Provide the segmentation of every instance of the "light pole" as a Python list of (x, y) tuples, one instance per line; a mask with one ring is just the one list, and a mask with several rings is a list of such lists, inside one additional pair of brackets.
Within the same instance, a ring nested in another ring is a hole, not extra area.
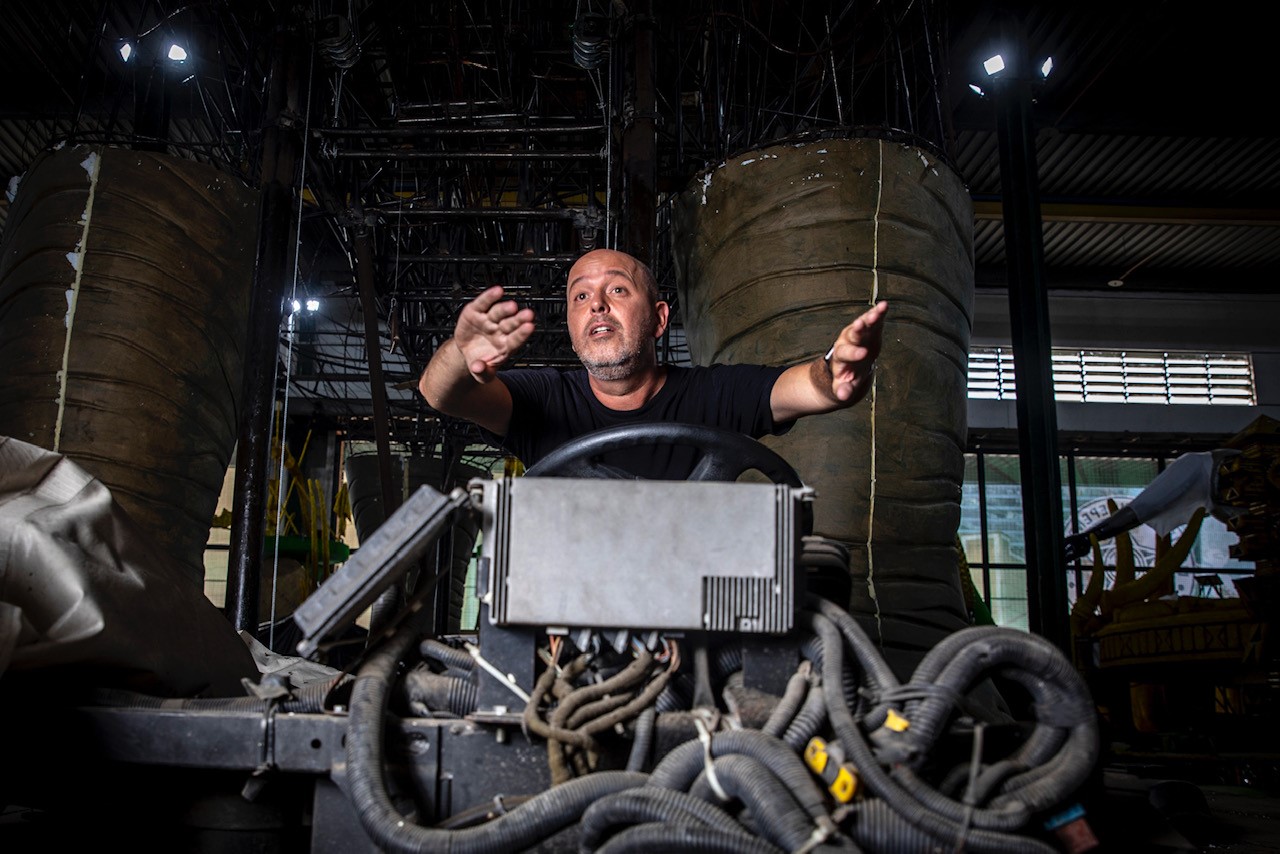
[(1063, 549), (1063, 519), (1047, 291), (1043, 279), (1043, 242), (1034, 131), (1031, 114), (1033, 86), (1044, 79), (1051, 67), (1051, 59), (1032, 65), (1027, 55), (1020, 22), (1009, 16), (1004, 31), (1009, 53), (986, 61), (989, 87), (996, 109), (1009, 300), (1017, 393), (1016, 397), (1030, 629), (1070, 654), (1065, 559)]

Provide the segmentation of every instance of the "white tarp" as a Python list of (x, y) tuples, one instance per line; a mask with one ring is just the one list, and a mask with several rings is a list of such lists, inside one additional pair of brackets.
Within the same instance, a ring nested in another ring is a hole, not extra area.
[(168, 567), (148, 537), (113, 499), (108, 489), (67, 457), (10, 437), (0, 436), (0, 680), (6, 673), (51, 668), (94, 684), (188, 697), (227, 697), (244, 695), (241, 678), (257, 679), (259, 673), (252, 653), (224, 615), (176, 568)]

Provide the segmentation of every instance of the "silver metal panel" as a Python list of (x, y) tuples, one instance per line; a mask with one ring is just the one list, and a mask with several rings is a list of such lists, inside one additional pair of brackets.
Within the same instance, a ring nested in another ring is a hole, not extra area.
[[(483, 557), (489, 558), (492, 621), (500, 625), (687, 630), (785, 631), (790, 629), (799, 501), (808, 499), (809, 491), (768, 484), (740, 483), (634, 481), (552, 478), (484, 482), (482, 499)], [(751, 589), (755, 595), (726, 597), (724, 590)]]

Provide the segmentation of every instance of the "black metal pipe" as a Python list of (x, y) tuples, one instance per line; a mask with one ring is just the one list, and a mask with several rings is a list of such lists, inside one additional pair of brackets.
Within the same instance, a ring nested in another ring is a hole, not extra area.
[(441, 264), (462, 263), (503, 265), (532, 264), (569, 264), (576, 260), (576, 255), (564, 254), (535, 256), (534, 255), (398, 255), (398, 261), (401, 265), (413, 263)]
[(343, 137), (397, 138), (428, 136), (480, 136), (573, 133), (586, 133), (604, 131), (606, 126), (597, 123), (587, 124), (543, 125), (514, 125), (481, 127), (451, 127), (433, 126), (382, 128), (323, 128), (312, 131), (316, 136)]
[(435, 160), (511, 160), (515, 161), (528, 160), (596, 160), (603, 159), (605, 155), (603, 151), (590, 152), (586, 151), (547, 151), (543, 152), (523, 150), (517, 151), (413, 151), (386, 149), (377, 150), (345, 150), (329, 152), (324, 156), (339, 159)]
[[(319, 372), (292, 374), (291, 382), (315, 382), (368, 383), (372, 381), (368, 374), (352, 373), (334, 373), (330, 374)], [(384, 372), (384, 379), (396, 382), (406, 382), (413, 381), (416, 389), (417, 375), (411, 374), (388, 374)], [(445, 331), (451, 331), (453, 327), (441, 327)]]
[(1043, 244), (1034, 131), (1031, 118), (1032, 78), (1020, 23), (1011, 11), (1005, 22), (1017, 52), (1005, 77), (994, 80), (1004, 219), (1003, 226), (1009, 274), (1008, 286), (1017, 391), (1016, 397), (1030, 629), (1069, 654), (1069, 635), (1062, 526), (1063, 521), (1047, 293), (1043, 280)]
[(237, 630), (256, 632), (258, 625), (260, 580), (266, 512), (267, 485), (271, 476), (271, 428), (275, 395), (275, 374), (285, 285), (290, 279), (290, 252), (294, 242), (291, 231), (295, 172), (301, 151), (301, 137), (288, 117), (299, 115), (298, 70), (301, 44), (295, 30), (281, 27), (274, 35), (268, 93), (267, 121), (263, 132), (260, 221), (243, 379), (244, 410), (241, 416), (237, 447), (236, 474), (224, 612)]
[(448, 220), (455, 219), (522, 219), (573, 220), (584, 216), (584, 211), (556, 208), (521, 208), (491, 207), (493, 208), (408, 209), (380, 208), (376, 209), (380, 216), (394, 216), (406, 219)]
[(384, 517), (389, 519), (399, 506), (399, 494), (392, 477), (390, 453), (390, 430), (385, 383), (380, 355), (380, 343), (377, 308), (375, 298), (374, 263), (368, 226), (362, 224), (354, 230), (354, 240), (356, 276), (362, 310), (369, 385), (372, 399), (377, 458)]
[(488, 106), (510, 106), (507, 101), (499, 99), (479, 99), (475, 100), (459, 100), (432, 102), (421, 102), (411, 101), (400, 104), (401, 112), (407, 112), (417, 110), (434, 109), (442, 107), (465, 107)]
[(631, 62), (628, 70), (635, 109), (631, 121), (622, 133), (623, 202), (622, 211), (626, 249), (646, 264), (653, 265), (656, 229), (657, 183), (656, 101), (654, 27), (650, 1), (638, 3), (631, 21)]

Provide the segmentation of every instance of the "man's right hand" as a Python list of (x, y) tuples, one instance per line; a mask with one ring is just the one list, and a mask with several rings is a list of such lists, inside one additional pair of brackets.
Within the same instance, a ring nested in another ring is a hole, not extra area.
[(528, 339), (535, 329), (534, 314), (530, 308), (520, 308), (514, 300), (503, 300), (503, 287), (494, 285), (483, 292), (464, 307), (456, 324), (453, 343), (461, 353), (468, 372), (477, 383), (486, 383), (493, 379), (499, 366), (517, 351)]
[(513, 402), (509, 391), (503, 382), (495, 380), (498, 368), (525, 343), (535, 328), (533, 310), (519, 308), (514, 301), (502, 299), (503, 288), (495, 286), (486, 290), (463, 308), (456, 325), (454, 337), (437, 348), (419, 381), (419, 390), (429, 405), (442, 413), (471, 421), (498, 435), (505, 435), (511, 419)]

